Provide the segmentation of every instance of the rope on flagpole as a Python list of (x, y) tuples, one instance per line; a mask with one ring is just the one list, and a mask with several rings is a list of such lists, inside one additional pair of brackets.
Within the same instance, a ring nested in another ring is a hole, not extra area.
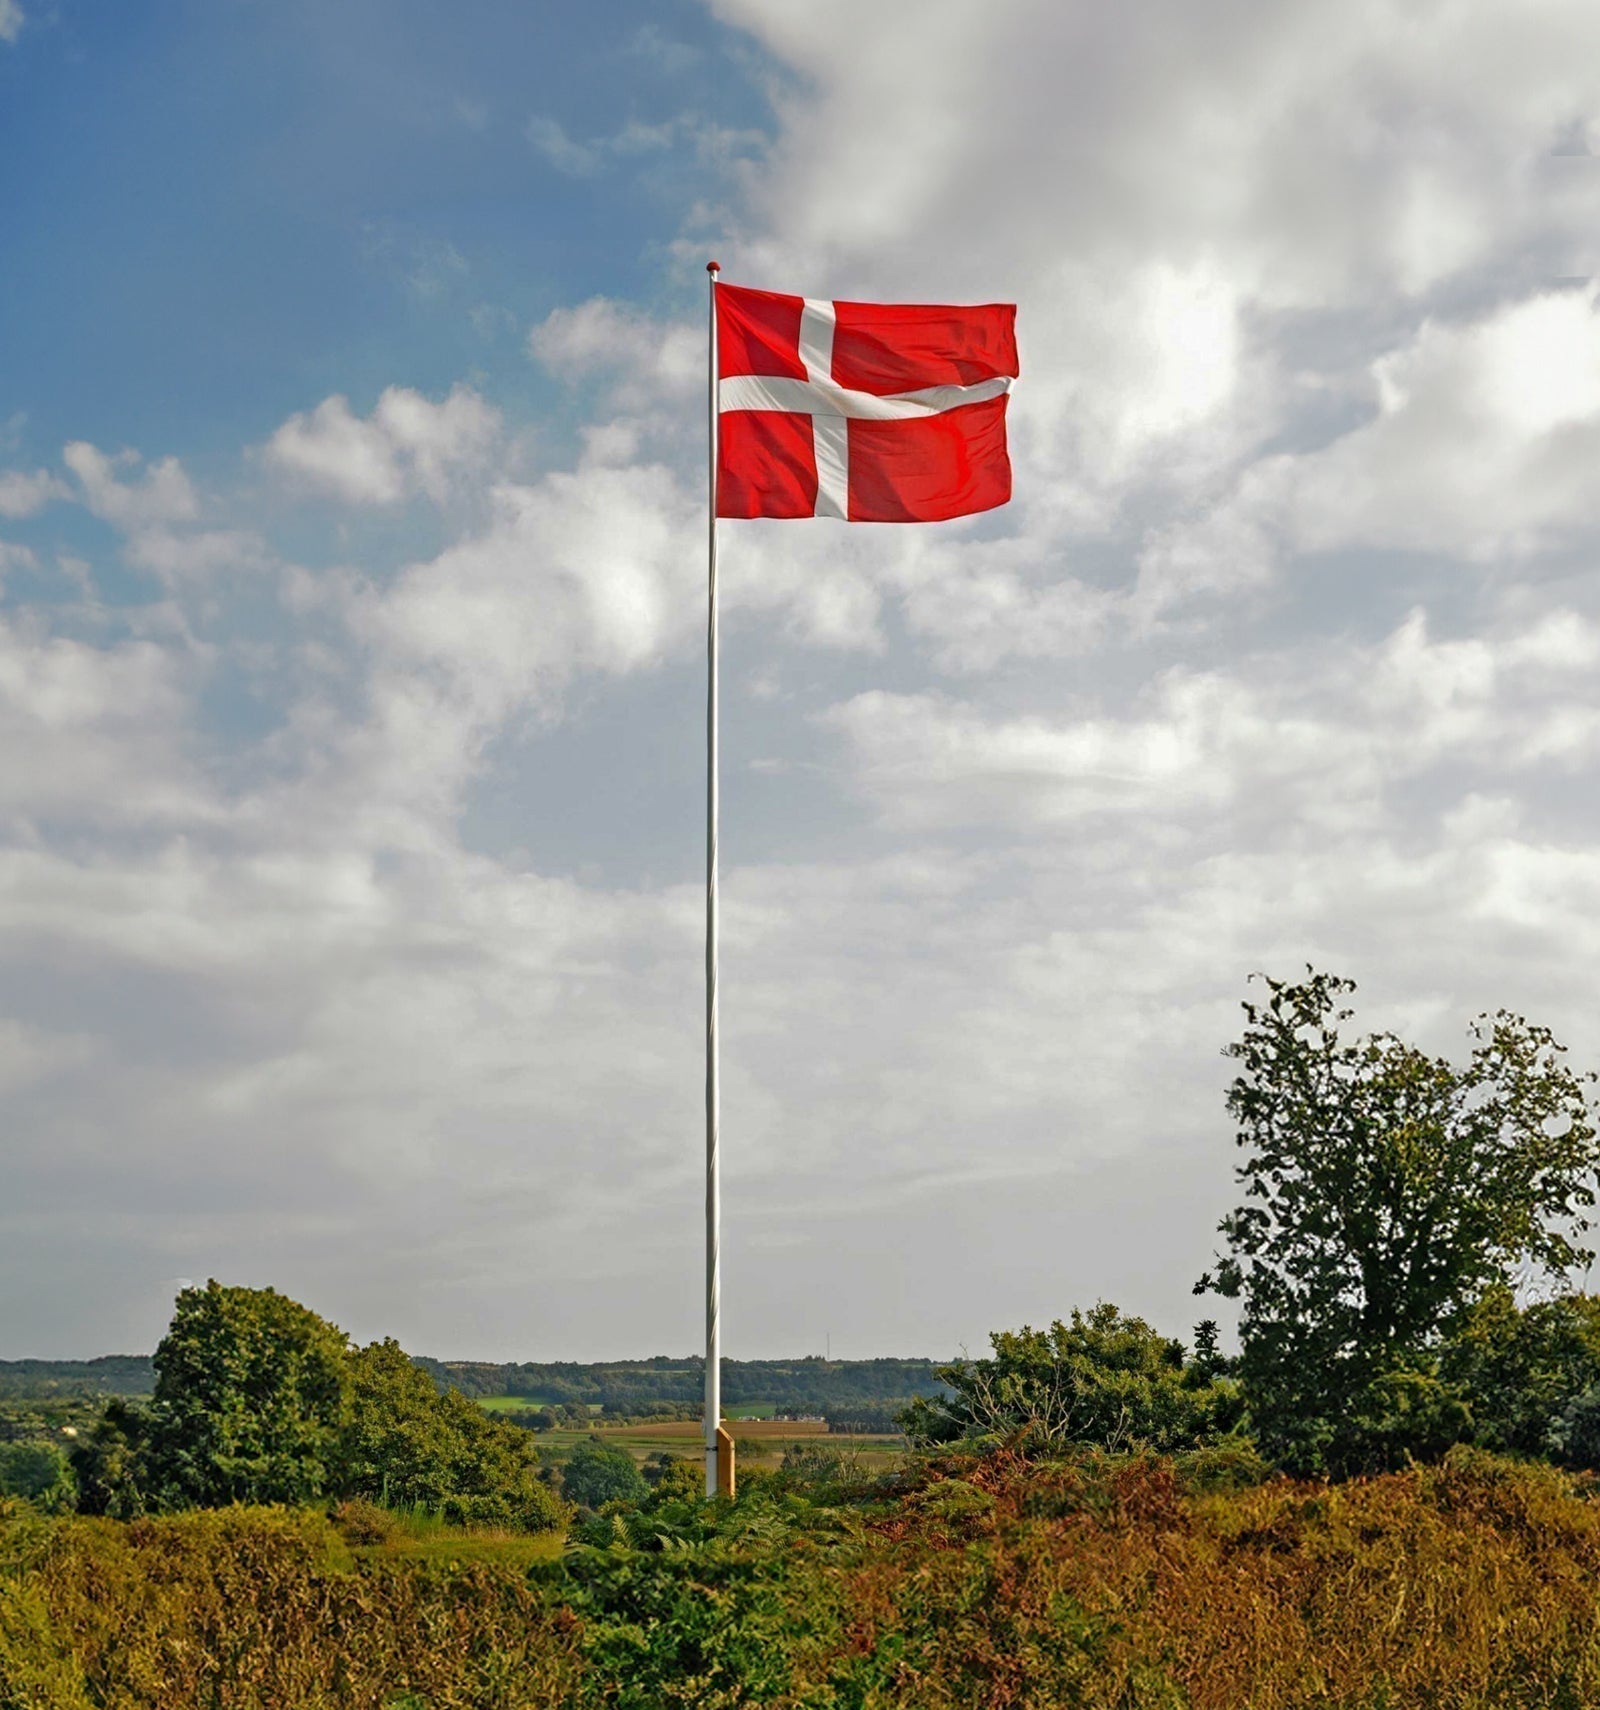
[(720, 1467), (719, 1430), (721, 1419), (720, 1223), (719, 1123), (720, 1119), (718, 952), (719, 924), (718, 888), (719, 746), (717, 534), (718, 424), (716, 295), (719, 265), (713, 260), (706, 265), (709, 278), (708, 350), (708, 583), (707, 806), (705, 1107), (706, 1127), (706, 1287), (705, 1440), (707, 1497), (714, 1497), (723, 1486), (732, 1494), (732, 1466)]

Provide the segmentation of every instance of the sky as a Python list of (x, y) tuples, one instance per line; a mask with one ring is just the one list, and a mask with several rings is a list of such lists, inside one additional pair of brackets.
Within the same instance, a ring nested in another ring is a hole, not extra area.
[(1217, 1306), (1190, 1296), (1235, 1193), (1225, 1093), (1251, 975), (1317, 967), (1356, 979), (1358, 1020), (1459, 1057), (1473, 1015), (1505, 1006), (1551, 1026), (1579, 1068), (1600, 1065), (1600, 504), (1600, 11), (1588, 0), (1242, 0), (1107, 7), (1076, 0), (613, 0), (586, 6), (495, 0), (0, 0), (0, 1358), (149, 1350), (185, 1279), (277, 1286), (346, 1329), (441, 1357), (545, 1360), (691, 1352), (701, 1345), (705, 260), (728, 281), (826, 298), (1016, 302), (1022, 373), (1009, 405), (1015, 500), (988, 516), (926, 527), (740, 522), (722, 526), (724, 1344), (730, 1357), (948, 1355), (1106, 1298), (1180, 1336)]

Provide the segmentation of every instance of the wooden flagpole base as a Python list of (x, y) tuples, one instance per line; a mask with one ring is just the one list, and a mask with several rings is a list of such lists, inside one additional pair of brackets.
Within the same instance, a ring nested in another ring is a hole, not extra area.
[(735, 1442), (725, 1425), (719, 1422), (716, 1433), (717, 1495), (733, 1500), (736, 1491)]

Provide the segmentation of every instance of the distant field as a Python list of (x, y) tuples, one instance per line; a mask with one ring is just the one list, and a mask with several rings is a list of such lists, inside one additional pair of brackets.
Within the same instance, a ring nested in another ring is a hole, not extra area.
[[(736, 1440), (748, 1438), (798, 1438), (828, 1435), (827, 1426), (823, 1421), (777, 1421), (768, 1416), (741, 1418), (729, 1415), (727, 1421)], [(698, 1420), (664, 1421), (605, 1427), (605, 1434), (625, 1438), (645, 1436), (662, 1438), (700, 1440), (702, 1427)]]
[[(562, 1404), (535, 1397), (502, 1395), (477, 1398), (477, 1404), (485, 1410), (496, 1413), (505, 1412), (536, 1411), (546, 1407), (558, 1407)], [(731, 1420), (770, 1420), (777, 1409), (773, 1402), (755, 1402), (727, 1406), (724, 1416)], [(600, 1404), (587, 1404), (592, 1415), (601, 1412)]]
[[(743, 1463), (768, 1466), (777, 1465), (790, 1445), (823, 1447), (853, 1454), (872, 1467), (887, 1470), (905, 1453), (904, 1439), (894, 1436), (856, 1436), (828, 1433), (822, 1422), (729, 1421)], [(536, 1440), (542, 1456), (550, 1463), (562, 1464), (576, 1446), (597, 1436), (627, 1449), (640, 1464), (659, 1454), (694, 1459), (700, 1456), (701, 1427), (696, 1421), (669, 1421), (631, 1426), (598, 1426), (595, 1431), (565, 1428), (539, 1433)]]
[[(480, 1407), (489, 1412), (509, 1412), (536, 1411), (548, 1406), (559, 1406), (559, 1403), (551, 1403), (542, 1398), (519, 1396), (501, 1395), (475, 1398)], [(587, 1404), (592, 1415), (600, 1412), (599, 1404)]]

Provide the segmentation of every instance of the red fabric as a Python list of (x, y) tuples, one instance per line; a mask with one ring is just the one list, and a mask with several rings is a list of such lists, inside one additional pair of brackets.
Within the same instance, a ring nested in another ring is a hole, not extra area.
[(842, 301), (835, 304), (836, 320), (832, 368), (833, 378), (845, 387), (884, 396), (942, 384), (971, 385), (998, 375), (1017, 376), (1018, 362), (1014, 331), (1015, 307), (1008, 304), (956, 307), (932, 305), (878, 305)]
[(776, 411), (732, 411), (719, 414), (719, 468), (717, 516), (739, 518), (765, 517), (787, 519), (810, 517), (814, 514), (818, 483), (810, 417)]
[(799, 358), (798, 348), (803, 299), (797, 296), (732, 287), (720, 286), (716, 292), (719, 370), (722, 376), (755, 375), (806, 379), (806, 371)]
[(849, 421), (849, 521), (933, 522), (984, 511), (1006, 503), (1011, 495), (1011, 472), (1006, 445), (1005, 416), (1007, 400), (1004, 396), (918, 419), (897, 422)]
[[(973, 386), (1018, 374), (1013, 305), (944, 306), (835, 303), (830, 376), (808, 376), (799, 348), (805, 300), (797, 296), (718, 285), (716, 295), (720, 379), (748, 376), (805, 384), (821, 377), (850, 392), (885, 399), (938, 386)], [(845, 493), (829, 501), (853, 522), (932, 522), (975, 513), (1006, 503), (1011, 494), (1004, 395), (886, 422), (851, 415), (849, 399), (807, 390), (799, 398), (846, 416)], [(717, 515), (727, 518), (797, 518), (814, 516), (819, 508), (819, 473), (811, 413), (803, 409), (754, 407), (720, 409)], [(837, 455), (829, 493), (840, 494)]]

